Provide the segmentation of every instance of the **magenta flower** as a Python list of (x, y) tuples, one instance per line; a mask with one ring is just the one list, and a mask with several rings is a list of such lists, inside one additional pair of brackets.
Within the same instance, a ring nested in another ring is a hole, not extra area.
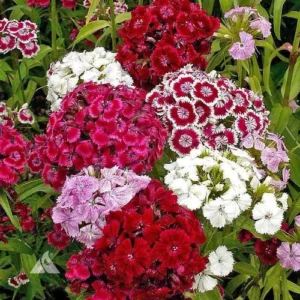
[(281, 266), (287, 269), (291, 269), (294, 271), (299, 271), (300, 269), (300, 243), (293, 243), (290, 247), (290, 244), (286, 242), (283, 242), (279, 248), (277, 250), (277, 256), (280, 262)]
[(285, 151), (281, 150), (278, 150), (272, 147), (267, 147), (262, 151), (261, 156), (261, 160), (264, 165), (267, 166), (268, 169), (274, 173), (276, 173), (278, 172), (279, 164), (289, 162), (289, 159)]
[(239, 34), (241, 42), (235, 42), (229, 50), (229, 54), (231, 55), (233, 59), (240, 60), (244, 60), (248, 59), (254, 54), (255, 50), (255, 42), (252, 35), (243, 31), (239, 33)]
[(272, 26), (270, 22), (268, 21), (263, 17), (259, 15), (260, 16), (256, 19), (252, 21), (251, 20), (250, 26), (252, 29), (256, 29), (260, 31), (261, 32), (263, 37), (266, 38), (270, 36), (271, 34), (271, 28)]

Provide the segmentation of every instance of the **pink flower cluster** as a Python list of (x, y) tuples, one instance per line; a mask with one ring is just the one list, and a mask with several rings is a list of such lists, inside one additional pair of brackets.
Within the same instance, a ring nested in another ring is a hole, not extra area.
[(217, 76), (215, 72), (208, 74), (190, 65), (189, 65), (176, 72), (169, 73), (164, 76), (163, 83), (154, 88), (147, 96), (147, 100), (155, 108), (157, 113), (169, 131), (169, 144), (172, 150), (181, 155), (188, 154), (193, 148), (197, 148), (200, 143), (204, 143), (216, 149), (224, 148), (229, 145), (237, 145), (241, 139), (250, 134), (254, 134), (262, 135), (265, 131), (269, 123), (267, 116), (268, 114), (263, 103), (262, 97), (256, 95), (249, 90), (244, 88), (238, 88), (229, 80), (225, 78)]
[(60, 224), (69, 236), (83, 243), (89, 248), (93, 246), (94, 242), (102, 236), (102, 229), (105, 225), (105, 216), (112, 211), (118, 211), (125, 205), (141, 190), (147, 187), (151, 179), (146, 176), (138, 176), (133, 172), (120, 170), (117, 166), (110, 169), (106, 168), (100, 170), (99, 178), (86, 175), (77, 175), (67, 179), (63, 188), (61, 195), (57, 200), (56, 205), (53, 210), (52, 217), (55, 224)]
[(259, 159), (267, 174), (262, 175), (268, 175), (273, 178), (271, 184), (280, 190), (284, 189), (286, 186), (290, 177), (290, 172), (287, 166), (289, 159), (287, 153), (287, 149), (283, 141), (277, 135), (272, 133), (268, 133), (265, 137), (260, 136), (256, 134), (248, 134), (242, 141), (240, 145), (247, 149), (254, 155), (253, 151), (259, 151)]
[[(128, 6), (123, 2), (125, 1), (119, 0), (115, 1), (114, 2), (114, 13), (115, 15), (119, 15), (119, 14), (127, 12), (128, 8)], [(108, 7), (106, 11), (106, 13), (110, 18), (110, 7)]]
[[(50, 3), (50, 0), (27, 0), (27, 5), (31, 6), (42, 7), (48, 7)], [(68, 9), (72, 9), (76, 7), (77, 3), (77, 1), (75, 0), (61, 0), (62, 6)]]
[(0, 187), (10, 185), (16, 183), (20, 174), (24, 173), (24, 169), (26, 162), (26, 148), (27, 144), (20, 133), (19, 133), (14, 129), (10, 127), (0, 124)]
[[(230, 31), (234, 34), (238, 29), (238, 36), (234, 36), (234, 42), (229, 50), (229, 54), (236, 60), (243, 60), (248, 59), (254, 54), (255, 50), (255, 38), (261, 37), (266, 38), (271, 35), (271, 23), (258, 13), (256, 9), (249, 7), (238, 7), (229, 11), (224, 15), (227, 20), (226, 25)], [(239, 24), (242, 24), (243, 28), (239, 28)], [(247, 28), (247, 31), (244, 29)]]
[(37, 54), (39, 50), (39, 46), (37, 43), (37, 25), (28, 20), (19, 22), (20, 21), (12, 20), (10, 21), (5, 18), (0, 21), (0, 53), (6, 53), (16, 48), (20, 50), (23, 56), (30, 58)]
[(118, 53), (117, 58), (121, 65), (132, 77), (137, 85), (148, 89), (159, 83), (163, 75), (169, 72), (175, 71), (187, 64), (191, 63), (200, 68), (205, 68), (207, 64), (206, 60), (203, 55), (208, 54), (210, 50), (211, 43), (209, 39), (219, 27), (220, 24), (218, 19), (207, 15), (205, 11), (200, 8), (198, 4), (194, 4), (187, 0), (154, 0), (151, 5), (145, 6), (137, 6), (132, 12), (132, 17), (129, 21), (125, 22), (124, 28), (119, 30), (119, 35), (123, 38), (124, 44), (118, 47)]
[(28, 166), (33, 173), (38, 173), (42, 170), (43, 179), (56, 189), (60, 189), (63, 185), (67, 174), (74, 174), (91, 165), (101, 168), (117, 166), (123, 169), (128, 168), (139, 174), (144, 173), (151, 170), (154, 163), (162, 154), (166, 137), (166, 132), (150, 104), (145, 102), (145, 92), (139, 89), (122, 86), (114, 87), (108, 84), (98, 85), (90, 82), (81, 84), (63, 99), (61, 109), (51, 115), (48, 123), (46, 135), (37, 136), (28, 160)]

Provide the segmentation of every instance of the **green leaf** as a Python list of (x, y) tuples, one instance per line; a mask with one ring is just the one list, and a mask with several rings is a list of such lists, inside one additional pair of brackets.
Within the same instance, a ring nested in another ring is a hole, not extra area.
[(258, 79), (255, 75), (249, 77), (249, 84), (252, 91), (256, 93), (261, 95), (262, 93), (262, 91), (260, 83)]
[(283, 107), (279, 104), (276, 104), (273, 108), (271, 112), (271, 119), (270, 130), (280, 135), (281, 135), (286, 128), (290, 120), (290, 118), (292, 115), (292, 109), (289, 107)]
[(109, 26), (111, 24), (107, 21), (103, 20), (96, 20), (98, 21), (94, 21), (87, 24), (82, 28), (80, 30), (76, 38), (72, 45), (74, 46), (74, 45), (87, 38), (95, 32), (99, 30)]
[(291, 11), (286, 14), (282, 16), (290, 18), (299, 19), (300, 17), (300, 11)]
[(8, 201), (7, 197), (2, 189), (0, 189), (0, 204), (4, 210), (6, 214), (9, 218), (12, 224), (20, 231), (21, 231), (21, 228), (18, 220), (16, 216), (13, 215)]
[(291, 177), (292, 181), (300, 187), (300, 154), (299, 156), (298, 152), (292, 152), (290, 151), (289, 153), (291, 169)]
[(264, 288), (261, 296), (260, 299), (261, 300), (265, 299), (266, 296), (271, 289), (279, 278), (282, 271), (282, 269), (279, 263), (278, 263), (270, 269), (267, 273), (266, 275), (266, 279), (264, 284)]
[(19, 194), (18, 201), (22, 201), (33, 194), (38, 193), (36, 192), (40, 192), (47, 193), (56, 194), (56, 193), (50, 186), (46, 185), (43, 183), (40, 184), (29, 189), (25, 191), (21, 194)]
[(202, 3), (202, 8), (206, 10), (208, 15), (211, 15), (212, 14), (215, 2), (215, 0), (203, 0)]
[(19, 195), (30, 189), (43, 183), (43, 180), (41, 179), (31, 179), (33, 180), (26, 181), (23, 183), (16, 185), (15, 191), (16, 189), (17, 194), (19, 194)]
[(222, 11), (224, 13), (228, 11), (233, 8), (234, 4), (233, 0), (219, 0)]
[(217, 288), (214, 289), (214, 290), (203, 293), (199, 293), (195, 294), (188, 293), (184, 296), (192, 298), (194, 300), (222, 300), (222, 298)]
[(35, 81), (31, 80), (28, 83), (26, 90), (24, 91), (25, 97), (26, 102), (29, 103), (30, 103), (36, 91), (37, 83)]
[(228, 294), (232, 294), (239, 286), (246, 282), (249, 278), (249, 276), (244, 274), (239, 274), (241, 275), (238, 275), (229, 281), (229, 282), (226, 287), (226, 291)]
[(128, 20), (131, 19), (131, 12), (126, 12), (124, 13), (119, 14), (115, 17), (115, 21), (117, 25), (118, 24)]
[(259, 273), (257, 269), (251, 265), (246, 263), (240, 262), (238, 262), (234, 264), (234, 270), (239, 273), (242, 274), (248, 275), (254, 277), (256, 277), (258, 274)]
[(100, 1), (101, 0), (92, 0), (90, 4), (90, 5), (86, 18), (86, 24), (88, 24), (93, 16), (95, 12)]
[(281, 36), (280, 29), (281, 25), (282, 13), (283, 6), (286, 1), (287, 0), (275, 0), (274, 3), (274, 8), (273, 12), (274, 20), (274, 30), (276, 37), (280, 40), (281, 40)]
[(299, 294), (300, 294), (300, 287), (299, 285), (292, 282), (288, 280), (287, 281), (287, 286), (288, 290), (294, 293)]
[(255, 285), (253, 286), (252, 286), (247, 295), (248, 295), (249, 299), (250, 300), (255, 300), (259, 299), (260, 295), (260, 287), (256, 285)]
[(16, 238), (8, 238), (8, 243), (6, 243), (0, 242), (0, 250), (5, 251), (18, 252), (16, 253), (32, 254), (33, 252), (33, 251), (30, 246), (29, 246), (24, 242)]
[(32, 286), (33, 290), (33, 295), (36, 293), (44, 297), (43, 289), (40, 281), (40, 277), (39, 274), (32, 274), (31, 271), (37, 262), (36, 258), (34, 254), (30, 255), (26, 254), (21, 254), (21, 262), (26, 274), (30, 281), (30, 285)]
[[(299, 85), (300, 79), (300, 58), (298, 58), (296, 63), (294, 67), (294, 71), (293, 73), (291, 89), (290, 94), (290, 98), (289, 100), (295, 99), (300, 92), (300, 83)], [(285, 72), (283, 83), (281, 88), (281, 92), (283, 96), (286, 89), (286, 87), (287, 81), (289, 69)]]

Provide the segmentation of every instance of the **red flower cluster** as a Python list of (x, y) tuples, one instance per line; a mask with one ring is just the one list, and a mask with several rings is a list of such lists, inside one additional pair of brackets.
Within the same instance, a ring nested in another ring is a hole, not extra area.
[(188, 65), (176, 72), (166, 74), (163, 79), (163, 83), (159, 85), (147, 95), (147, 101), (151, 103), (169, 131), (170, 135), (169, 142), (171, 149), (181, 155), (188, 154), (193, 148), (197, 148), (200, 143), (205, 143), (209, 146), (218, 149), (226, 147), (229, 145), (237, 145), (241, 139), (250, 133), (263, 135), (269, 123), (267, 116), (268, 114), (263, 103), (262, 97), (258, 96), (249, 90), (244, 88), (239, 88), (229, 80), (225, 78), (217, 76), (214, 71), (208, 74), (190, 65)]
[[(32, 6), (41, 7), (45, 7), (49, 6), (50, 2), (50, 0), (27, 0), (27, 5)], [(77, 1), (75, 0), (61, 0), (62, 6), (68, 9), (72, 9), (76, 7), (77, 3)]]
[(60, 224), (53, 224), (53, 230), (55, 231), (48, 232), (47, 236), (48, 242), (48, 244), (60, 250), (62, 250), (66, 248), (71, 241), (71, 238), (67, 235), (65, 231), (61, 226)]
[(75, 173), (90, 165), (102, 168), (106, 167), (110, 168), (116, 165), (123, 169), (128, 168), (139, 174), (144, 173), (151, 170), (154, 163), (162, 154), (166, 137), (166, 132), (150, 105), (145, 102), (145, 92), (139, 89), (130, 88), (126, 86), (113, 87), (109, 84), (99, 85), (92, 83), (83, 83), (66, 96), (62, 103), (61, 109), (50, 116), (46, 135), (37, 136), (31, 153), (28, 159), (28, 166), (33, 173), (41, 172), (44, 180), (56, 189), (60, 189), (64, 183), (67, 174)]
[(220, 24), (219, 19), (208, 16), (204, 10), (200, 9), (199, 5), (190, 3), (190, 0), (154, 0), (150, 6), (137, 6), (132, 12), (132, 18), (126, 22), (124, 28), (119, 30), (119, 35), (124, 39), (124, 45), (118, 47), (118, 53), (117, 58), (123, 67), (132, 77), (137, 85), (147, 89), (153, 87), (161, 81), (161, 77), (165, 74), (179, 69), (189, 63), (204, 69), (207, 63), (203, 55), (210, 53), (211, 42), (208, 40), (219, 27)]
[(18, 182), (18, 176), (24, 172), (24, 168), (26, 161), (26, 143), (23, 138), (21, 134), (14, 129), (10, 127), (0, 124), (0, 187), (9, 185)]
[(20, 22), (15, 20), (10, 21), (5, 18), (0, 21), (0, 53), (6, 53), (16, 48), (20, 50), (23, 56), (28, 58), (32, 57), (37, 54), (39, 50), (39, 46), (37, 43), (37, 25), (28, 20)]
[(146, 189), (137, 194), (121, 211), (111, 212), (106, 218), (107, 224), (103, 230), (103, 237), (95, 243), (94, 250), (86, 249), (71, 257), (67, 264), (68, 269), (66, 276), (72, 282), (73, 290), (79, 291), (83, 283), (90, 283), (95, 293), (86, 299), (92, 300), (101, 299), (117, 299), (122, 300), (135, 299), (145, 300), (152, 299), (160, 300), (169, 299), (181, 299), (183, 292), (190, 289), (194, 281), (194, 276), (205, 269), (206, 258), (201, 257), (198, 246), (205, 242), (205, 237), (200, 223), (193, 213), (177, 204), (177, 198), (171, 191), (167, 190), (156, 180), (152, 180)]

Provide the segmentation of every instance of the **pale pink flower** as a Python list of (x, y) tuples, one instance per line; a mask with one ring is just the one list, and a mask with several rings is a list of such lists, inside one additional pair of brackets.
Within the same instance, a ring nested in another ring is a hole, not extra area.
[(289, 102), (289, 107), (291, 107), (294, 113), (295, 112), (299, 109), (300, 106), (295, 102), (297, 101), (293, 100)]
[(259, 15), (260, 16), (252, 21), (251, 20), (250, 26), (252, 29), (256, 29), (260, 31), (261, 32), (263, 37), (266, 38), (270, 36), (271, 34), (271, 28), (272, 26), (270, 22), (268, 21), (263, 17)]
[(99, 227), (93, 224), (91, 224), (81, 227), (79, 233), (76, 238), (79, 241), (84, 244), (89, 248), (91, 248), (97, 239), (98, 240), (103, 235), (102, 230), (99, 229)]
[(274, 141), (276, 143), (278, 151), (279, 150), (286, 151), (287, 149), (284, 142), (283, 142), (282, 138), (280, 138), (277, 134), (271, 133), (269, 133), (267, 137), (267, 139)]
[(265, 147), (265, 146), (264, 142), (261, 141), (261, 137), (259, 134), (255, 133), (256, 134), (249, 134), (244, 138), (243, 138), (241, 142), (241, 146), (247, 149), (256, 148), (254, 149), (258, 150), (262, 151)]
[(239, 42), (235, 42), (229, 50), (229, 54), (231, 55), (233, 59), (240, 60), (244, 60), (248, 59), (254, 54), (255, 50), (255, 42), (252, 35), (243, 31), (239, 33), (239, 34), (241, 41)]
[(300, 215), (299, 215), (295, 217), (295, 225), (298, 227), (300, 227)]
[(279, 190), (283, 190), (287, 185), (288, 181), (290, 177), (290, 170), (289, 170), (285, 168), (282, 171), (282, 180), (280, 181), (272, 180), (271, 185), (272, 185)]
[(274, 173), (277, 173), (278, 171), (279, 165), (282, 163), (288, 162), (290, 160), (289, 159), (285, 151), (281, 150), (278, 150), (272, 147), (267, 147), (262, 151), (261, 156), (261, 160), (264, 165), (267, 166), (268, 169)]
[(244, 14), (253, 15), (257, 16), (257, 10), (253, 8), (249, 7), (237, 7), (233, 9), (232, 9), (224, 14), (225, 19), (226, 18), (229, 18), (235, 21), (237, 20), (237, 16), (244, 15)]
[(293, 243), (291, 246), (288, 242), (283, 242), (277, 250), (277, 256), (280, 262), (281, 266), (287, 269), (291, 269), (294, 271), (299, 271), (300, 269), (300, 243)]

